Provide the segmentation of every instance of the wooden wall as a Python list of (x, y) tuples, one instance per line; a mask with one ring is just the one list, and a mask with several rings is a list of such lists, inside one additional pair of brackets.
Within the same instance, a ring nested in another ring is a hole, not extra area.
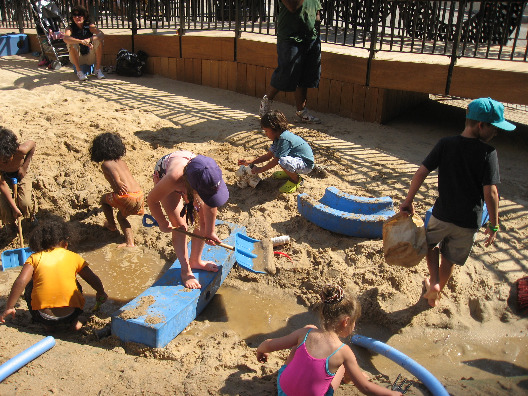
[[(319, 89), (308, 89), (308, 106), (316, 111), (336, 114), (357, 120), (381, 123), (388, 121), (427, 99), (429, 94), (445, 94), (449, 60), (437, 56), (430, 62), (410, 54), (405, 58), (396, 54), (389, 54), (392, 58), (375, 57), (372, 61), (370, 75), (367, 76), (368, 53), (356, 55), (333, 52), (323, 48), (322, 59), (322, 72)], [(142, 50), (148, 53), (147, 72), (182, 81), (229, 90), (255, 97), (263, 97), (277, 62), (276, 44), (239, 38), (236, 50), (237, 61), (234, 60), (235, 42), (233, 37), (217, 37), (141, 34), (134, 37), (134, 51)], [(469, 98), (488, 96), (509, 103), (528, 104), (528, 62), (499, 62), (496, 66), (488, 67), (493, 61), (469, 59), (460, 59), (454, 69), (449, 94)], [(114, 65), (117, 52), (122, 48), (132, 50), (132, 37), (128, 35), (106, 35), (105, 40), (103, 64)], [(274, 100), (294, 105), (293, 93), (280, 92)], [(39, 45), (35, 35), (30, 35), (31, 51), (39, 51)], [(515, 64), (514, 70), (505, 70), (509, 64)]]

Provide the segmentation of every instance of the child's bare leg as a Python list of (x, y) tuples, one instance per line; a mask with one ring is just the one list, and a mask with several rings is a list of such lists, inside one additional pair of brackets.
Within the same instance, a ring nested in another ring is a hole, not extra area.
[(292, 182), (297, 184), (299, 182), (299, 178), (300, 178), (299, 174), (295, 173), (296, 172), (291, 172), (281, 167), (282, 169), (288, 176)]
[(454, 263), (449, 260), (442, 255), (441, 259), (441, 263), (439, 269), (439, 283), (440, 291), (442, 291), (447, 283), (452, 274), (454, 267)]
[(426, 287), (426, 291), (423, 297), (428, 300), (429, 306), (435, 307), (438, 299), (440, 298), (440, 291), (441, 289), (439, 283), (439, 250), (438, 246), (433, 248), (429, 248), (427, 254), (427, 263), (430, 275), (429, 279), (426, 278), (424, 281)]
[[(197, 238), (192, 238), (190, 262), (190, 267), (196, 269), (204, 270), (212, 272), (218, 272), (218, 266), (214, 262), (210, 261), (204, 261), (201, 257), (205, 243), (205, 241), (201, 239)], [(195, 232), (199, 234), (200, 230), (195, 230)]]
[(125, 244), (120, 245), (120, 247), (134, 247), (134, 238), (131, 226), (128, 220), (120, 213), (122, 212), (118, 212), (117, 217), (118, 222), (122, 230), (125, 237)]
[(180, 263), (181, 267), (181, 274), (182, 282), (186, 288), (193, 289), (198, 289), (202, 287), (192, 272), (191, 266), (189, 264), (188, 256), (186, 239), (186, 235), (177, 231), (172, 231), (172, 240), (176, 255)]
[(103, 195), (100, 202), (102, 207), (103, 212), (105, 216), (106, 220), (103, 226), (111, 231), (116, 231), (117, 229), (113, 213), (113, 208), (105, 202), (105, 195)]

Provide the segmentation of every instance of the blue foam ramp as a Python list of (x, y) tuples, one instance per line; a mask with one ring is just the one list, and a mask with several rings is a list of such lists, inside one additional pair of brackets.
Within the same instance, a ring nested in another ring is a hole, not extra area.
[(21, 248), (17, 249), (7, 250), (1, 253), (2, 270), (4, 271), (9, 268), (12, 268), (18, 266), (22, 266), (29, 257), (33, 252), (29, 247)]
[[(489, 214), (488, 212), (486, 203), (484, 203), (483, 206), (483, 210), (481, 222), (481, 227), (485, 226), (486, 224), (489, 220)], [(431, 207), (431, 208), (427, 210), (425, 215), (424, 218), (424, 227), (426, 228), (432, 214), (433, 207)]]
[(395, 214), (393, 207), (393, 202), (390, 197), (370, 198), (356, 196), (345, 193), (334, 187), (328, 187), (325, 192), (324, 196), (318, 201), (304, 193), (298, 195), (297, 200), (298, 211), (304, 217), (320, 227), (333, 232), (350, 236), (369, 238), (382, 238), (382, 234), (383, 222)]
[[(235, 252), (218, 246), (205, 245), (202, 256), (203, 260), (212, 260), (219, 266), (219, 272), (211, 272), (200, 270), (192, 270), (202, 287), (201, 289), (188, 289), (183, 286), (181, 279), (181, 265), (177, 259), (166, 273), (149, 288), (112, 315), (111, 326), (111, 332), (125, 342), (137, 342), (152, 347), (160, 348), (165, 346), (190, 324), (208, 304), (229, 273), (235, 262)], [(217, 221), (217, 224), (225, 224), (230, 227), (231, 235), (223, 242), (234, 245), (236, 233), (246, 234), (245, 227), (230, 223)], [(151, 303), (148, 307), (144, 307), (140, 312), (141, 316), (125, 320), (121, 315), (125, 316), (146, 302)], [(191, 243), (189, 243), (189, 253), (191, 248)]]

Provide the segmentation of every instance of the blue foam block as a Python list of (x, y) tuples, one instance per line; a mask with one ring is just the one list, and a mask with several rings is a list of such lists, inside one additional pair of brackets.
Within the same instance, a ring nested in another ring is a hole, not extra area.
[(2, 266), (2, 270), (4, 271), (9, 268), (13, 268), (14, 267), (23, 265), (27, 259), (33, 252), (29, 247), (25, 247), (27, 248), (22, 248), (3, 251), (1, 255)]
[(319, 202), (304, 193), (298, 195), (297, 200), (298, 211), (304, 217), (315, 224), (330, 231), (350, 236), (369, 238), (382, 238), (382, 234), (383, 222), (395, 214), (393, 210), (393, 202), (390, 197), (372, 198), (359, 197), (342, 192), (335, 187), (328, 187)]
[[(111, 327), (112, 333), (125, 342), (131, 341), (141, 343), (151, 347), (164, 347), (191, 323), (210, 301), (227, 276), (235, 262), (235, 253), (222, 247), (205, 245), (202, 259), (216, 262), (220, 270), (217, 273), (199, 270), (192, 271), (202, 286), (202, 289), (187, 289), (182, 284), (180, 263), (176, 260), (167, 272), (149, 288), (112, 315)], [(120, 316), (136, 308), (146, 299), (152, 301), (144, 314), (135, 318), (124, 319)], [(231, 235), (223, 242), (234, 245), (236, 232), (245, 233), (245, 228), (231, 223), (217, 221), (217, 224), (225, 224), (230, 227)], [(191, 248), (191, 243), (188, 244), (189, 253)]]
[[(483, 227), (489, 220), (489, 214), (487, 208), (486, 203), (484, 203), (483, 208), (483, 210), (481, 222), (481, 227)], [(427, 210), (425, 215), (424, 218), (424, 227), (426, 228), (432, 214), (433, 207), (431, 207), (431, 208)]]
[(16, 55), (20, 54), (29, 53), (29, 42), (27, 34), (6, 34), (0, 36), (0, 56)]

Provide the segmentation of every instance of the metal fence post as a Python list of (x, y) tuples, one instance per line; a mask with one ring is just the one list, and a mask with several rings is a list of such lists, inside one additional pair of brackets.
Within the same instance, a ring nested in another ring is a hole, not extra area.
[[(367, 69), (366, 73), (365, 86), (369, 87), (370, 83), (370, 76), (372, 61), (375, 57), (376, 49), (377, 38), (379, 18), (379, 2), (384, 0), (374, 0), (374, 10), (372, 14), (371, 35), (371, 42), (369, 52), (369, 57), (367, 63)], [(366, 11), (365, 14), (366, 15), (365, 20), (365, 25), (368, 25), (367, 19), (369, 18), (369, 12)]]
[(466, 9), (467, 0), (460, 0), (458, 4), (459, 8), (457, 18), (457, 24), (455, 34), (453, 40), (450, 65), (449, 65), (447, 78), (446, 80), (445, 95), (449, 95), (450, 88), (452, 77), (453, 72), (457, 61), (458, 55), (458, 50), (462, 29), (465, 7)]

